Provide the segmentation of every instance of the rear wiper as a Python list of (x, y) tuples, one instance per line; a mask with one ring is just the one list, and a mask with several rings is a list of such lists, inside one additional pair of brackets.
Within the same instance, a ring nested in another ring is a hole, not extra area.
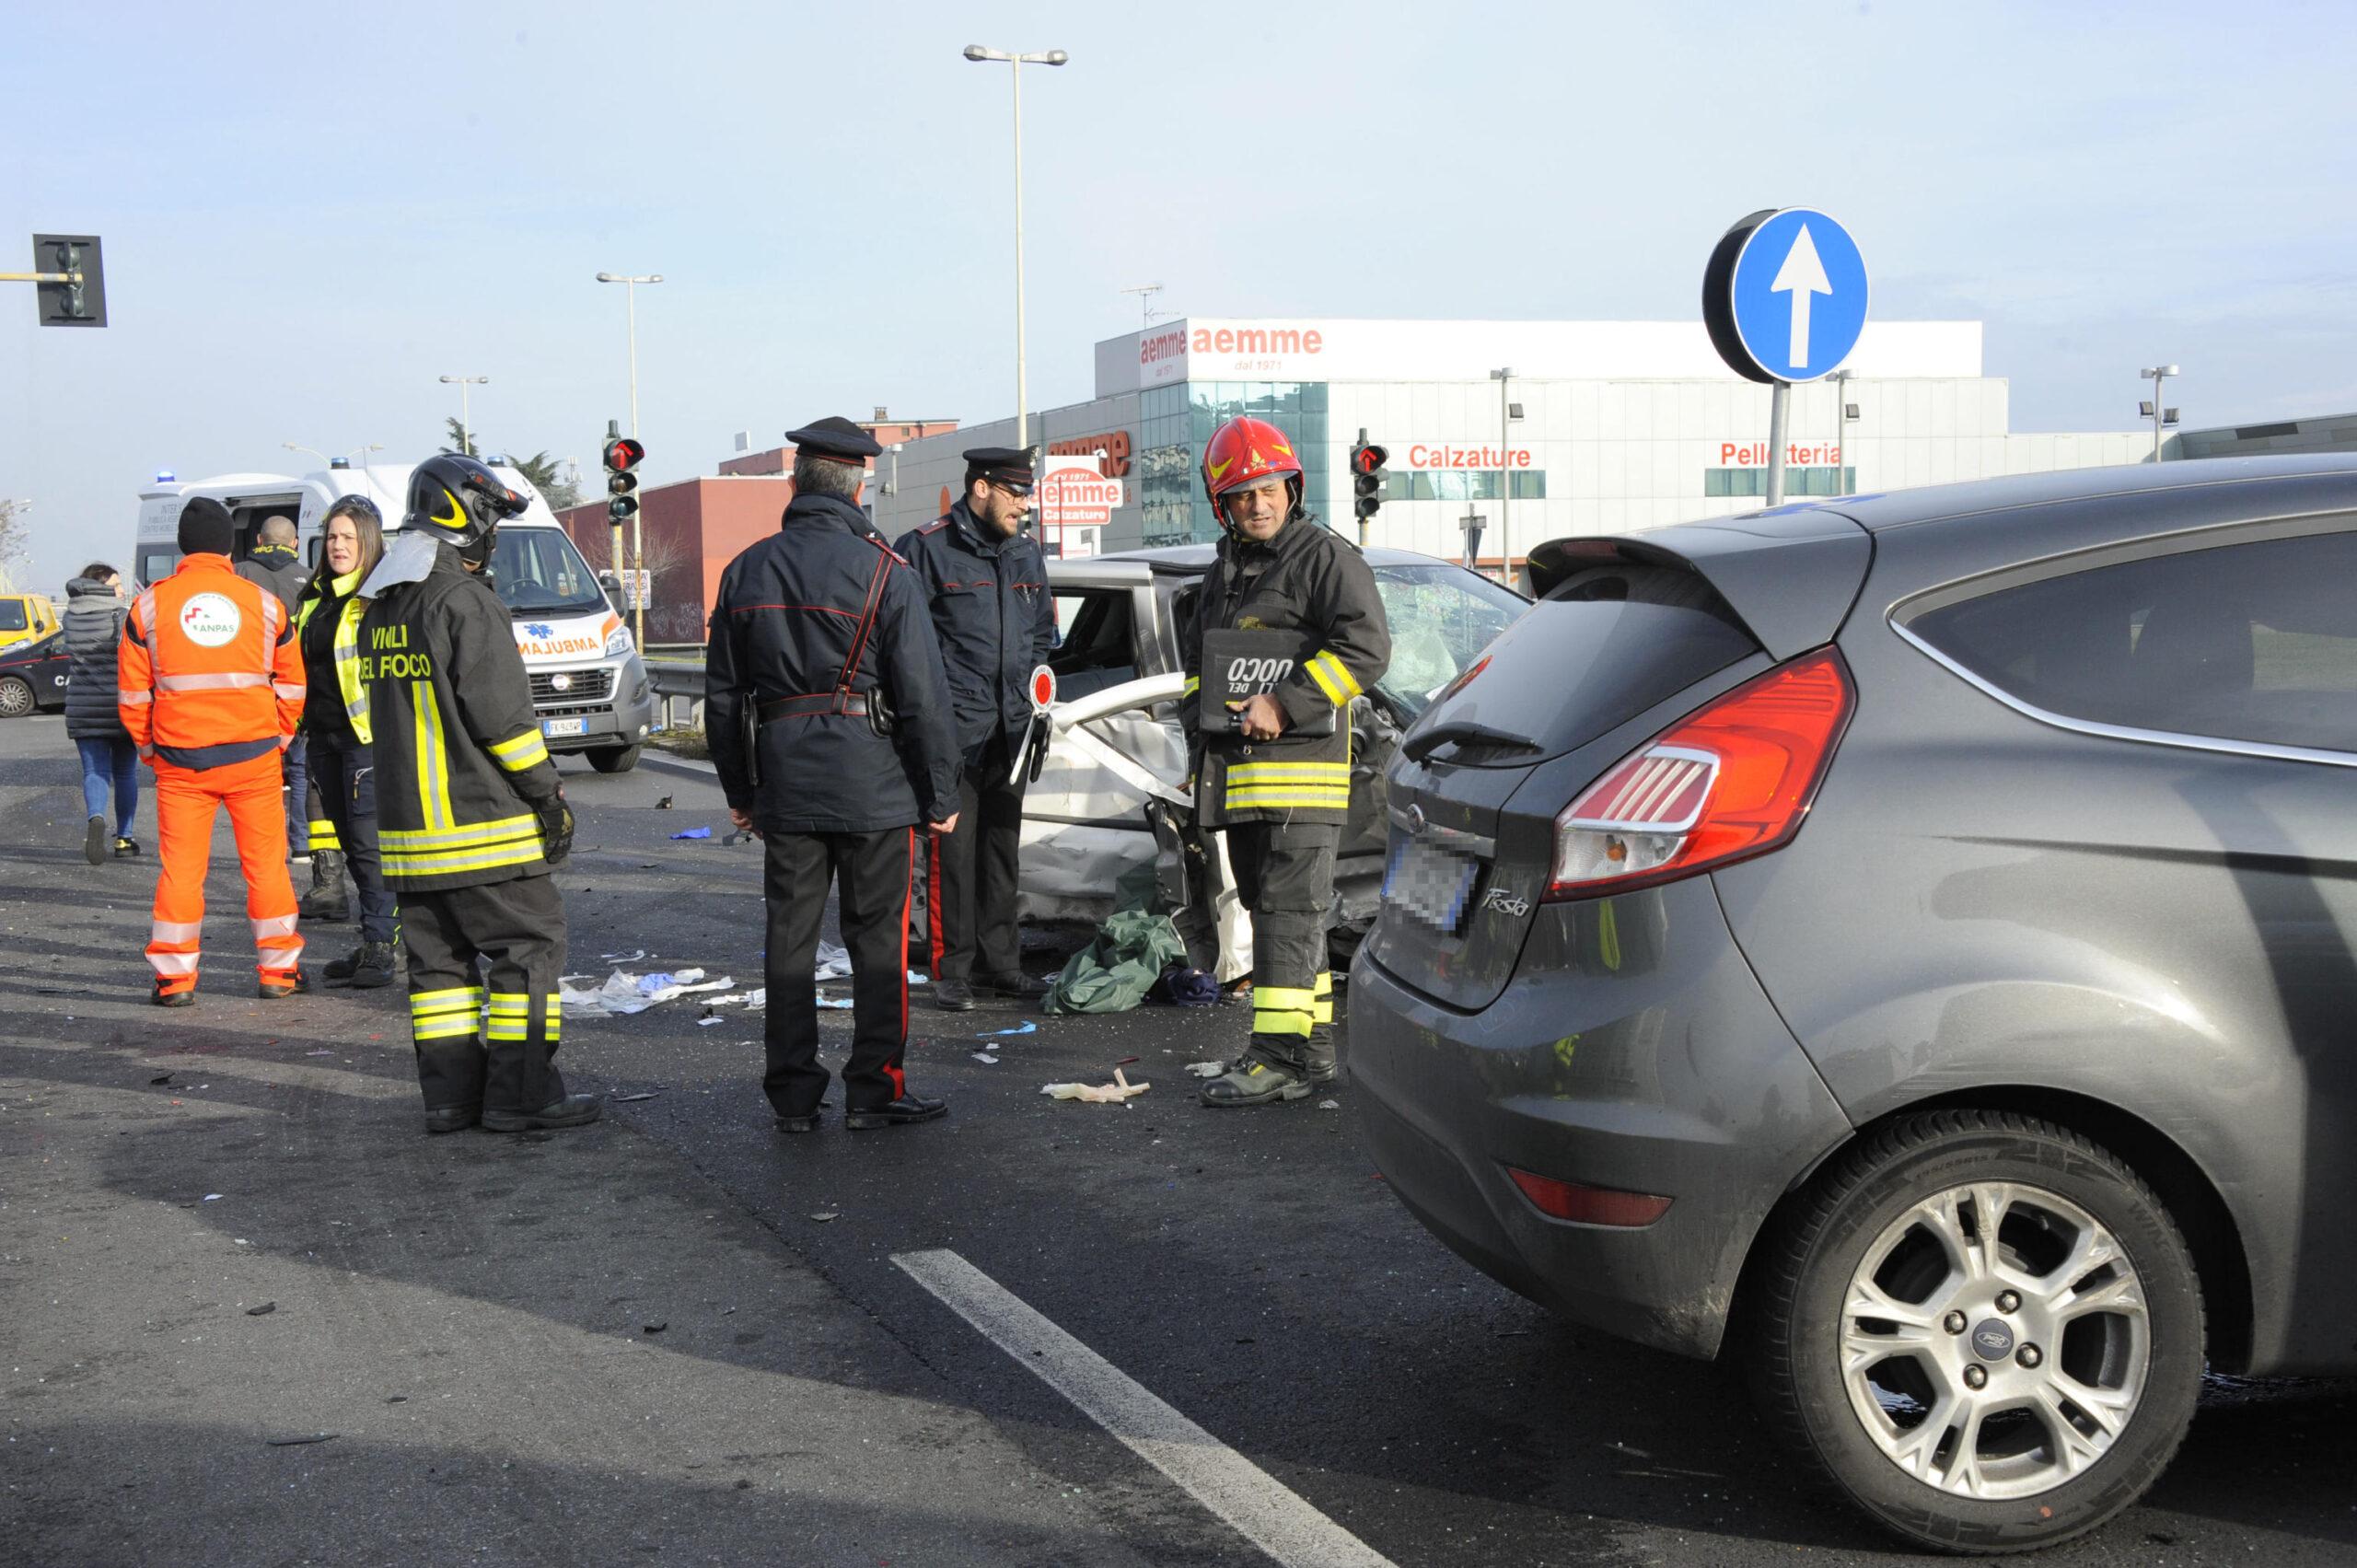
[(1460, 720), (1443, 723), (1407, 740), (1401, 749), (1411, 761), (1421, 761), (1442, 745), (1469, 740), (1496, 745), (1527, 752), (1535, 752), (1542, 749), (1535, 739), (1477, 723)]

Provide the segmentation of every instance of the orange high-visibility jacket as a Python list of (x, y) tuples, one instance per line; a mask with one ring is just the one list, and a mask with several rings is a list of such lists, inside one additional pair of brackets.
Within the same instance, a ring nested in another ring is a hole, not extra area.
[(195, 553), (184, 557), (171, 577), (143, 591), (126, 616), (119, 649), (118, 712), (142, 756), (196, 770), (228, 765), (282, 748), (296, 731), (304, 705), (306, 672), (285, 606), (275, 595), (237, 574), (225, 554)]

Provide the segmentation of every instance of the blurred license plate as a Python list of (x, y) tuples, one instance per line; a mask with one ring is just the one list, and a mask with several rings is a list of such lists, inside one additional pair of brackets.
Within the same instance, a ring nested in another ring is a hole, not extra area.
[(552, 719), (541, 721), (545, 738), (582, 736), (586, 734), (586, 718), (577, 718)]
[(1479, 866), (1475, 861), (1411, 839), (1402, 839), (1391, 854), (1380, 896), (1384, 904), (1402, 910), (1446, 934), (1454, 934), (1461, 924)]

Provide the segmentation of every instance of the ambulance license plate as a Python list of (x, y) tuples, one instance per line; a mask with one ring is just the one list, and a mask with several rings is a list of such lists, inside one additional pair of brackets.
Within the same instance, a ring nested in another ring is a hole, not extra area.
[(574, 718), (550, 719), (542, 721), (542, 727), (545, 738), (576, 737), (586, 735), (586, 718)]
[(1446, 935), (1454, 935), (1462, 924), (1472, 887), (1480, 868), (1477, 862), (1416, 840), (1402, 837), (1391, 854), (1379, 897), (1385, 905), (1399, 908)]

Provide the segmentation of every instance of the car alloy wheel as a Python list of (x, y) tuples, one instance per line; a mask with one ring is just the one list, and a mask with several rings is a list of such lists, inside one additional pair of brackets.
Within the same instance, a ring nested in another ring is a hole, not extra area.
[(23, 679), (13, 677), (0, 677), (0, 718), (11, 718), (23, 716), (32, 712), (35, 706), (35, 697), (31, 687)]
[(2069, 1130), (2006, 1112), (1956, 1110), (1908, 1117), (1876, 1131), (1829, 1167), (1776, 1238), (1759, 1299), (1756, 1378), (1766, 1411), (1862, 1508), (1918, 1545), (1982, 1553), (2038, 1548), (2092, 1527), (2130, 1504), (2163, 1469), (2190, 1423), (2202, 1365), (2202, 1302), (2190, 1257), (2165, 1208), (2121, 1160)]

